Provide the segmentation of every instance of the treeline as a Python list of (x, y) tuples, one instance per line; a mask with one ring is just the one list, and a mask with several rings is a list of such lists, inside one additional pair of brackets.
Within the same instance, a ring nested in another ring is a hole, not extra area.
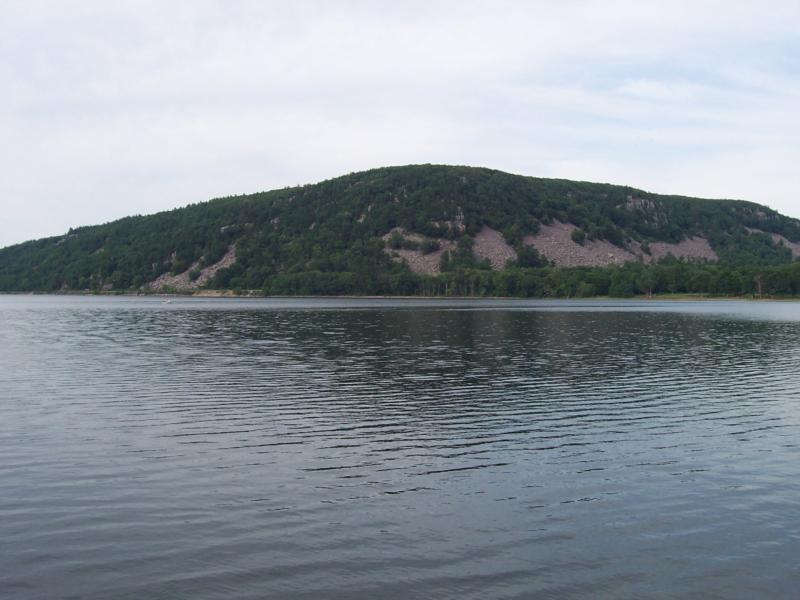
[[(724, 265), (785, 265), (792, 262), (791, 251), (771, 238), (776, 233), (793, 242), (800, 241), (800, 222), (751, 202), (708, 200), (652, 194), (625, 186), (527, 177), (481, 168), (434, 165), (416, 165), (383, 168), (352, 174), (315, 184), (242, 196), (223, 198), (149, 216), (136, 216), (101, 225), (76, 228), (63, 235), (0, 249), (0, 291), (117, 290), (143, 289), (161, 274), (195, 271), (215, 262), (231, 247), (236, 246), (236, 264), (219, 274), (209, 287), (251, 289), (347, 288), (348, 292), (370, 293), (374, 290), (424, 289), (424, 279), (410, 274), (387, 254), (382, 236), (398, 227), (423, 237), (418, 250), (432, 253), (447, 239), (458, 244), (443, 268), (448, 272), (441, 280), (447, 282), (462, 271), (483, 270), (471, 257), (470, 239), (486, 225), (500, 232), (519, 254), (518, 268), (543, 268), (521, 241), (555, 220), (579, 226), (576, 242), (600, 238), (621, 246), (637, 240), (643, 248), (655, 241), (673, 242), (704, 234)], [(475, 289), (506, 289), (502, 274), (474, 274), (491, 282)], [(389, 240), (390, 247), (408, 245), (397, 236)], [(550, 285), (532, 294), (553, 293)], [(589, 281), (601, 292), (604, 285)], [(527, 282), (530, 275), (518, 275)]]
[(415, 275), (409, 272), (391, 273), (376, 273), (368, 279), (357, 273), (329, 273), (314, 271), (276, 276), (257, 292), (266, 295), (392, 295), (557, 298), (580, 298), (602, 296), (626, 298), (638, 295), (673, 294), (698, 294), (715, 296), (770, 297), (800, 296), (800, 263), (779, 266), (745, 267), (690, 263), (675, 260), (653, 265), (629, 263), (622, 267), (532, 268), (510, 268), (503, 271), (480, 269), (461, 269), (434, 276)]

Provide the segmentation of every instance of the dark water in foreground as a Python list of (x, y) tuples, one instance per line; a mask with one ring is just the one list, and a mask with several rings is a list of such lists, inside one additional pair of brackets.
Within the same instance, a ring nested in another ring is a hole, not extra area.
[(674, 598), (797, 598), (800, 586), (800, 303), (772, 303), (311, 301), (230, 300), (101, 298), (0, 297), (0, 597), (5, 598)]

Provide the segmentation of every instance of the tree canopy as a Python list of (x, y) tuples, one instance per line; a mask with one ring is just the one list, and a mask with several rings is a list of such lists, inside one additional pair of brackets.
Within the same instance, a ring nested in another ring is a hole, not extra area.
[[(748, 294), (754, 277), (760, 277), (760, 289), (774, 289), (776, 293), (795, 293), (791, 251), (773, 238), (774, 233), (792, 242), (800, 241), (800, 223), (759, 204), (737, 200), (709, 200), (654, 194), (624, 186), (521, 176), (483, 168), (431, 165), (377, 168), (305, 186), (213, 200), (147, 216), (134, 216), (101, 225), (74, 228), (62, 236), (36, 240), (0, 249), (0, 291), (141, 290), (162, 274), (199, 270), (218, 261), (231, 246), (236, 248), (236, 262), (219, 272), (205, 285), (210, 288), (256, 290), (277, 294), (364, 294), (467, 293), (501, 295), (577, 295), (647, 293), (667, 289)], [(677, 242), (695, 235), (704, 235), (721, 260), (715, 265), (685, 264), (629, 265), (620, 269), (555, 269), (521, 241), (555, 220), (576, 225), (575, 243), (599, 239), (621, 246), (631, 242)], [(415, 274), (384, 251), (387, 244), (399, 247), (409, 242), (384, 237), (396, 227), (422, 237), (418, 250), (433, 253), (445, 242), (453, 242), (442, 263), (442, 274), (434, 277)], [(494, 272), (474, 257), (471, 238), (485, 226), (498, 230), (518, 251), (518, 260), (505, 271)]]

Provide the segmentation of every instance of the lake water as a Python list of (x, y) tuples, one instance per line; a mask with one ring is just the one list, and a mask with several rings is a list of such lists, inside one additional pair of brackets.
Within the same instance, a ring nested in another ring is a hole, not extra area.
[(348, 598), (798, 598), (800, 584), (800, 304), (769, 302), (287, 300), (119, 298), (0, 296), (0, 598)]

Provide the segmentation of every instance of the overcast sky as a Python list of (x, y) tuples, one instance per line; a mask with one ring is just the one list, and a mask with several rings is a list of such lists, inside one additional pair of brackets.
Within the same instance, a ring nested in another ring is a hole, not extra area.
[(0, 246), (64, 232), (70, 227), (163, 210), (215, 197), (307, 183), (377, 166), (426, 162), (486, 166), (522, 174), (628, 184), (655, 192), (750, 199), (800, 218), (800, 2), (706, 1), (413, 2), (81, 1), (0, 0)]

